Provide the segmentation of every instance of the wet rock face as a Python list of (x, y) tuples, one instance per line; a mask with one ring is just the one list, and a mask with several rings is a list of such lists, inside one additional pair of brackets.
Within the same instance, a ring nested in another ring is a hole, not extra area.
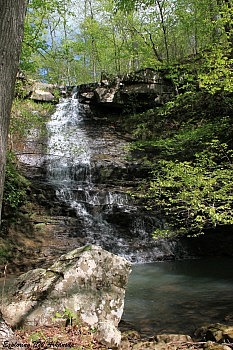
[(77, 317), (90, 326), (96, 327), (102, 340), (109, 346), (115, 345), (119, 345), (121, 337), (117, 327), (123, 313), (125, 289), (130, 271), (130, 263), (125, 259), (112, 254), (97, 246), (85, 246), (74, 250), (62, 256), (48, 269), (38, 269), (32, 270), (22, 275), (18, 278), (7, 303), (4, 308), (3, 313), (4, 318), (10, 325), (15, 327), (25, 325), (38, 325), (51, 324), (56, 313), (62, 316), (63, 322), (65, 322), (70, 318)]

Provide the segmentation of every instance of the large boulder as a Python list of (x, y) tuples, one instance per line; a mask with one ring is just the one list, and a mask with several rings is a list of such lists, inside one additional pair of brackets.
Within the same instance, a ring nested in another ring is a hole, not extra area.
[(65, 323), (77, 319), (87, 324), (96, 328), (102, 341), (108, 346), (118, 346), (121, 339), (121, 335), (117, 328), (119, 322), (123, 313), (125, 290), (131, 268), (130, 263), (125, 259), (110, 253), (97, 246), (88, 245), (84, 247), (75, 249), (67, 254), (63, 255), (48, 269), (43, 268), (32, 270), (20, 276), (13, 287), (7, 303), (3, 309), (3, 315), (5, 320), (13, 327), (17, 327), (25, 325), (45, 325), (54, 322), (54, 317), (57, 321)]
[(51, 92), (47, 91), (40, 90), (36, 90), (32, 92), (31, 99), (35, 101), (48, 102), (53, 102), (55, 99), (54, 95)]
[(35, 101), (46, 102), (55, 102), (57, 101), (54, 95), (54, 93), (57, 89), (57, 86), (50, 84), (39, 82), (34, 82), (32, 85), (32, 92), (30, 98)]

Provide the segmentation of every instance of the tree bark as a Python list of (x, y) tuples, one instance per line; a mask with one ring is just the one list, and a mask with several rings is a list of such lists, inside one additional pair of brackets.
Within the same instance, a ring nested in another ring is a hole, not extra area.
[(15, 81), (18, 67), (22, 41), (23, 38), (24, 20), (26, 8), (26, 0), (0, 0), (0, 224), (1, 222), (1, 214), (5, 173), (6, 156), (7, 146), (7, 140), (10, 118), (10, 114), (14, 91)]

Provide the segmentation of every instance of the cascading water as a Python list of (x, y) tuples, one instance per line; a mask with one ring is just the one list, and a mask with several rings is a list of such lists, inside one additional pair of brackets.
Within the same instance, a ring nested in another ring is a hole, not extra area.
[[(131, 198), (123, 191), (115, 186), (110, 187), (105, 184), (98, 184), (92, 179), (96, 177), (97, 168), (94, 160), (97, 155), (99, 159), (107, 157), (106, 153), (111, 149), (111, 158), (118, 162), (119, 153), (124, 150), (125, 144), (121, 141), (114, 139), (113, 135), (103, 136), (101, 127), (97, 125), (87, 127), (83, 116), (79, 111), (79, 104), (76, 98), (63, 99), (58, 105), (57, 109), (47, 124), (48, 133), (47, 160), (47, 181), (56, 188), (56, 196), (76, 212), (76, 227), (74, 235), (77, 239), (77, 246), (81, 242), (85, 244), (91, 243), (99, 245), (108, 250), (125, 257), (134, 262), (153, 261), (165, 255), (173, 255), (172, 251), (174, 247), (163, 241), (156, 243), (151, 238), (146, 229), (145, 218), (139, 215), (137, 207), (132, 202)], [(110, 163), (108, 158), (105, 163)]]

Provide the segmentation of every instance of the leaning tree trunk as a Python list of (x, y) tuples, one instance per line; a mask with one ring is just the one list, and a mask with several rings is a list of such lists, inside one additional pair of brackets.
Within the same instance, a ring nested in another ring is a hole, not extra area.
[(26, 0), (0, 0), (0, 224), (1, 222), (1, 214), (4, 184), (7, 143), (7, 139), (9, 126), (11, 108), (14, 92), (15, 81), (18, 67), (22, 41), (23, 37), (23, 28), (26, 6)]

